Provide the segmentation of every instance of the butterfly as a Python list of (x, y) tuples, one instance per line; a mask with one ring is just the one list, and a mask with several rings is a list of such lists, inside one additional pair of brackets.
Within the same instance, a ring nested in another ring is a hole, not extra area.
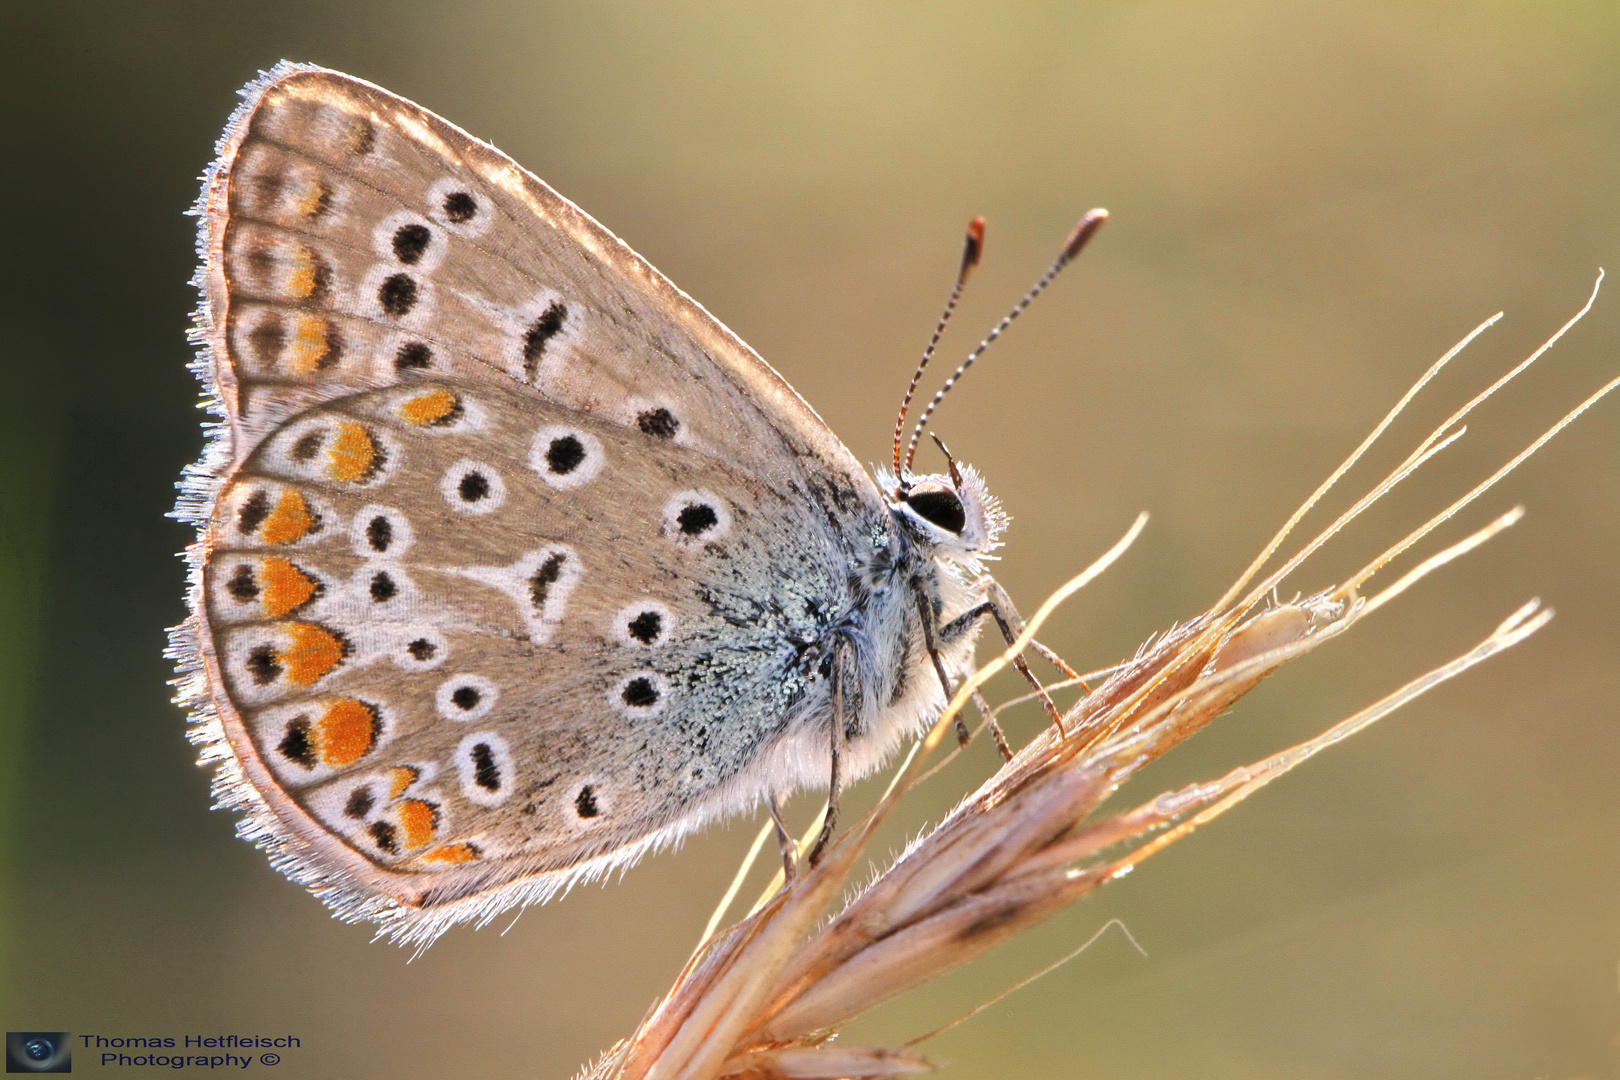
[(794, 789), (865, 775), (942, 711), (948, 690), (967, 671), (982, 618), (1017, 624), (982, 564), (998, 546), (1007, 518), (974, 469), (951, 461), (948, 474), (913, 475), (908, 458), (870, 476), (795, 391), (736, 336), (595, 221), (498, 151), (416, 105), (337, 71), (283, 62), (244, 89), (199, 197), (197, 372), (219, 419), (202, 460), (187, 471), (177, 513), (199, 529), (189, 553), (189, 617), (171, 635), (180, 692), (220, 804), (244, 813), (238, 829), (346, 920), (373, 920), (394, 939), (424, 944), (452, 925), (551, 897), (723, 816), (752, 810)]

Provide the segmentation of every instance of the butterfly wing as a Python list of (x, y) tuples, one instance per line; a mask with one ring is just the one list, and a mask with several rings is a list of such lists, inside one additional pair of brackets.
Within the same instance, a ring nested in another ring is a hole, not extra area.
[(598, 224), (498, 152), (415, 105), (337, 72), (283, 64), (248, 89), (203, 190), (199, 365), (222, 410), (222, 433), (189, 477), (180, 509), (202, 530), (193, 557), (192, 616), (176, 635), (183, 687), (223, 802), (249, 811), (242, 829), (346, 917), (381, 919), (397, 937), (426, 941), (451, 923), (547, 896), (761, 794), (758, 769), (817, 676), (802, 652), (853, 599), (851, 570), (888, 544), (883, 500), (852, 457), (789, 386), (744, 344)]
[(501, 153), (413, 103), (341, 73), (283, 63), (250, 88), (224, 139), (203, 193), (203, 333), (210, 348), (207, 363), (228, 411), (237, 462), (274, 426), (311, 403), (353, 389), (392, 384), (405, 372), (440, 371), (534, 387), (552, 401), (701, 447), (775, 481), (779, 472), (832, 477), (843, 487), (870, 487), (858, 463), (793, 389), (739, 339), (598, 223)]

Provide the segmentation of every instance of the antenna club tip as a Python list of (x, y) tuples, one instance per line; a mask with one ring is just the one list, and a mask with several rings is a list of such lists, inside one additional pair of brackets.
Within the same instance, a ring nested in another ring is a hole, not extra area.
[(1065, 260), (1073, 259), (1109, 217), (1108, 211), (1103, 208), (1094, 208), (1086, 213), (1076, 225), (1065, 243), (1063, 254)]
[(959, 280), (964, 282), (973, 268), (977, 266), (982, 256), (984, 243), (985, 221), (984, 216), (974, 217), (967, 227)]

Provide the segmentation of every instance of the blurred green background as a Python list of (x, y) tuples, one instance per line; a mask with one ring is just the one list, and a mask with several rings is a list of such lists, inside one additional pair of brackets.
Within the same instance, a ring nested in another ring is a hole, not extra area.
[[(1114, 572), (1062, 611), (1045, 638), (1077, 664), (1101, 666), (1206, 605), (1434, 357), (1500, 307), (1509, 315), (1445, 375), (1333, 505), (1366, 488), (1455, 405), (1528, 352), (1580, 306), (1600, 265), (1620, 267), (1620, 8), (1611, 3), (546, 4), (494, 0), (292, 3), (7, 4), (0, 12), (0, 133), (7, 218), (0, 262), (0, 822), (5, 1026), (122, 1035), (295, 1033), (305, 1043), (280, 1068), (296, 1077), (564, 1077), (631, 1028), (680, 967), (756, 824), (738, 822), (501, 928), (454, 931), (419, 960), (338, 922), (231, 833), (167, 698), (163, 629), (181, 618), (183, 528), (165, 519), (175, 477), (201, 446), (186, 339), (194, 223), (183, 215), (240, 85), (281, 57), (319, 62), (383, 84), (493, 141), (623, 237), (771, 360), (864, 461), (883, 458), (893, 409), (953, 272), (965, 221), (989, 217), (988, 252), (943, 355), (958, 358), (1046, 263), (1079, 211), (1104, 204), (1114, 218), (1081, 260), (954, 395), (936, 427), (957, 454), (981, 467), (1015, 519), (999, 574), (1027, 612), (1148, 509), (1149, 531)], [(923, 1048), (954, 1077), (1611, 1077), (1620, 1075), (1619, 401), (1606, 402), (1438, 536), (1428, 550), (1522, 501), (1527, 520), (1263, 688), (1133, 786), (1141, 799), (1296, 742), (1473, 644), (1529, 596), (1558, 609), (1548, 630), (1302, 770), (1008, 949), (865, 1019), (851, 1039), (897, 1043), (949, 1019), (1120, 917), (1149, 955), (1111, 934), (1062, 970)], [(1343, 575), (1488, 473), (1620, 366), (1620, 299), (1612, 285), (1591, 316), (1445, 454), (1290, 583), (1308, 591)], [(994, 766), (981, 745), (912, 806), (914, 829)]]

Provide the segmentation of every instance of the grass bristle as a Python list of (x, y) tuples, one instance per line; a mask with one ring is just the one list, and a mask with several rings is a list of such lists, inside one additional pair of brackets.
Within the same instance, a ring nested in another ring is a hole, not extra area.
[(825, 915), (864, 865), (867, 842), (906, 794), (958, 750), (945, 737), (958, 713), (983, 683), (1028, 647), (1052, 610), (1123, 554), (1146, 522), (1139, 518), (1118, 544), (1041, 606), (1016, 644), (984, 666), (959, 689), (945, 713), (905, 759), (877, 806), (840, 836), (819, 865), (771, 888), (756, 909), (729, 928), (714, 931), (742, 882), (739, 874), (697, 954), (637, 1031), (581, 1074), (586, 1077), (697, 1080), (726, 1076), (816, 1078), (902, 1076), (930, 1069), (910, 1047), (883, 1049), (829, 1043), (842, 1027), (877, 1004), (953, 970), (1056, 913), (1217, 816), (1309, 758), (1545, 626), (1552, 614), (1535, 600), (1524, 603), (1473, 649), (1407, 684), (1316, 737), (1215, 780), (1164, 793), (1124, 812), (1097, 813), (1105, 801), (1139, 770), (1205, 726), (1279, 666), (1340, 636), (1415, 583), (1518, 521), (1523, 511), (1512, 508), (1465, 538), (1428, 557), (1380, 592), (1363, 595), (1371, 577), (1485, 492), (1620, 382), (1610, 381), (1474, 489), (1333, 589), (1285, 604), (1268, 601), (1282, 581), (1343, 527), (1462, 435), (1461, 418), (1545, 353), (1591, 307), (1592, 300), (1538, 351), (1469, 402), (1419, 444), (1405, 461), (1273, 572), (1260, 576), (1297, 525), (1445, 364), (1496, 319), (1487, 321), (1433, 366), (1338, 470), (1311, 496), (1214, 608), (1158, 635), (1064, 713), (1061, 728), (1049, 726), (829, 918)]

